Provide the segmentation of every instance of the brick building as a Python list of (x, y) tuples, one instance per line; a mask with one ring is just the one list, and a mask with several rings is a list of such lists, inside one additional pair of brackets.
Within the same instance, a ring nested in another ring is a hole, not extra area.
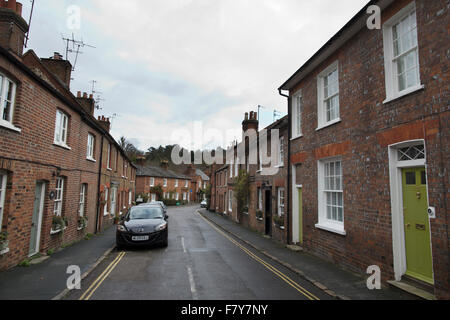
[[(188, 176), (176, 173), (168, 169), (168, 162), (163, 160), (160, 167), (144, 165), (144, 159), (139, 159), (138, 161), (136, 177), (136, 195), (147, 195), (150, 201), (159, 201), (166, 199), (190, 202), (192, 197), (191, 192), (191, 178)], [(162, 199), (158, 198), (157, 194), (151, 189), (158, 186), (161, 186), (163, 192)]]
[(101, 160), (100, 141), (107, 139), (115, 141), (93, 116), (94, 102), (91, 96), (78, 94), (76, 98), (70, 91), (70, 74), (73, 67), (56, 52), (52, 58), (41, 59), (31, 50), (23, 55), (23, 39), (28, 27), (21, 15), (21, 4), (11, 1), (0, 1), (0, 103), (1, 107), (0, 112), (0, 232), (7, 237), (0, 250), (0, 269), (7, 269), (37, 253), (45, 253), (50, 250), (83, 238), (86, 233), (93, 233), (97, 230), (98, 216), (100, 205), (98, 196)]
[[(288, 120), (287, 116), (271, 124), (262, 131), (258, 132), (257, 112), (246, 113), (242, 126), (242, 142), (233, 144), (233, 158), (232, 163), (219, 167), (215, 164), (212, 168), (213, 176), (210, 209), (217, 212), (227, 215), (233, 220), (253, 230), (264, 233), (281, 242), (287, 242), (287, 218), (285, 220), (287, 199), (287, 175), (288, 159), (287, 155), (288, 141)], [(246, 206), (238, 211), (235, 189), (240, 170), (248, 173), (249, 194)], [(263, 164), (261, 160), (261, 151), (262, 135), (267, 135), (267, 156), (271, 157), (272, 153), (271, 146), (271, 129), (279, 129), (279, 148), (274, 156), (276, 163)], [(257, 152), (257, 163), (250, 164), (250, 151), (253, 147)], [(238, 155), (238, 147), (245, 145), (245, 159), (239, 160)], [(252, 128), (256, 134), (256, 138), (253, 142), (246, 134)], [(276, 169), (268, 174), (262, 169)]]
[(185, 171), (185, 176), (190, 177), (191, 181), (190, 187), (191, 199), (189, 200), (196, 202), (200, 202), (206, 198), (205, 193), (206, 190), (210, 184), (210, 177), (206, 173), (201, 170), (197, 168), (192, 164), (189, 164)]
[[(392, 280), (407, 282), (431, 291), (439, 298), (450, 299), (448, 216), (449, 199), (448, 184), (450, 119), (448, 97), (449, 44), (448, 39), (448, 1), (408, 0), (381, 0), (371, 2), (365, 7), (279, 88), (280, 93), (287, 91), (290, 125), (289, 148), (290, 154), (289, 181), (290, 207), (289, 240), (300, 244), (307, 250), (354, 271), (364, 273), (370, 265), (380, 266), (383, 281)], [(381, 29), (367, 29), (367, 6), (374, 4), (381, 8)]]

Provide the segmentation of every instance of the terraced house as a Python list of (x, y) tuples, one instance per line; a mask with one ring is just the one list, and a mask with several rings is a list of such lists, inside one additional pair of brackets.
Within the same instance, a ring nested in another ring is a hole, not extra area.
[[(170, 200), (190, 202), (192, 198), (191, 193), (192, 188), (191, 185), (191, 178), (185, 175), (179, 174), (168, 169), (168, 160), (162, 160), (160, 167), (145, 165), (145, 157), (138, 159), (137, 167), (136, 186), (136, 194), (142, 196), (144, 195), (148, 197), (148, 201), (161, 201), (164, 199)], [(163, 193), (158, 195), (156, 188), (161, 187)]]
[(50, 58), (40, 59), (31, 49), (23, 55), (23, 41), (28, 28), (27, 24), (21, 16), (21, 3), (0, 1), (0, 194), (0, 269), (7, 269), (32, 256), (83, 238), (86, 233), (93, 233), (102, 228), (101, 204), (99, 190), (102, 177), (102, 163), (107, 163), (100, 150), (108, 143), (120, 154), (120, 158), (128, 169), (127, 178), (123, 188), (134, 193), (134, 172), (131, 164), (102, 122), (94, 118), (94, 99), (86, 94), (74, 96), (70, 90), (72, 65), (57, 53)]
[[(281, 94), (287, 91), (290, 126), (289, 144), (290, 152), (290, 211), (291, 218), (290, 241), (300, 244), (304, 249), (326, 258), (354, 271), (364, 273), (370, 265), (380, 266), (383, 281), (396, 285), (406, 283), (429, 291), (439, 298), (450, 299), (450, 274), (448, 225), (450, 152), (449, 148), (450, 122), (448, 91), (449, 50), (448, 33), (449, 20), (447, 0), (379, 0), (368, 4), (279, 88)], [(366, 11), (370, 4), (381, 7), (381, 29), (369, 29), (366, 23), (369, 16)]]

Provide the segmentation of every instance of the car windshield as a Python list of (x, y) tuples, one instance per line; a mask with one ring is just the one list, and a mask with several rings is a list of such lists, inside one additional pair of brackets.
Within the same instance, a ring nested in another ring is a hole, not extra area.
[(161, 209), (161, 208), (154, 206), (156, 207), (136, 207), (131, 209), (128, 218), (131, 220), (154, 219), (162, 219), (163, 217), (163, 213)]

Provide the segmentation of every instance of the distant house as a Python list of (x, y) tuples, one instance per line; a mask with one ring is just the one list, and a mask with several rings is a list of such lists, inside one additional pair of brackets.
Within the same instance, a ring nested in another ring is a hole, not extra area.
[[(192, 201), (191, 188), (191, 178), (185, 175), (179, 174), (168, 169), (168, 161), (161, 161), (161, 167), (145, 165), (145, 158), (140, 158), (137, 163), (136, 184), (136, 195), (147, 195), (150, 202), (151, 201), (160, 201), (164, 199), (190, 202)], [(162, 194), (159, 196), (155, 193), (154, 188), (158, 186), (162, 187)]]

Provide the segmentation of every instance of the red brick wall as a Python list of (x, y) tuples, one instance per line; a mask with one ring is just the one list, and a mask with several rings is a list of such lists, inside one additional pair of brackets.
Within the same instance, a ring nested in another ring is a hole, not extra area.
[[(386, 97), (384, 67), (383, 37), (381, 30), (362, 30), (322, 64), (301, 81), (291, 93), (301, 88), (304, 106), (303, 113), (303, 137), (291, 143), (291, 161), (301, 163), (297, 171), (297, 184), (303, 184), (304, 244), (306, 249), (352, 270), (363, 273), (370, 264), (381, 266), (383, 280), (393, 279), (393, 258), (388, 145), (394, 143), (417, 138), (424, 139), (426, 146), (429, 204), (435, 206), (437, 219), (431, 219), (431, 231), (436, 295), (441, 298), (449, 298), (450, 281), (449, 277), (448, 208), (450, 204), (448, 192), (449, 140), (448, 73), (448, 36), (446, 27), (449, 23), (446, 1), (416, 0), (419, 44), (420, 76), (425, 89), (385, 104)], [(343, 236), (315, 228), (318, 221), (317, 170), (317, 159), (332, 155), (342, 155), (344, 187), (344, 224), (347, 235)], [(339, 60), (340, 123), (317, 131), (317, 75), (330, 64)], [(399, 1), (382, 13), (383, 20), (397, 12), (407, 1)]]
[[(175, 186), (176, 179), (172, 178), (167, 178), (167, 187), (164, 187), (164, 178), (154, 177), (154, 186), (160, 185), (165, 193), (174, 192), (173, 199), (175, 199), (175, 193), (179, 193), (179, 200), (182, 201), (184, 192), (189, 193), (192, 188), (192, 192), (190, 196), (190, 201), (193, 201), (192, 195), (195, 191), (193, 189), (191, 181), (189, 180), (187, 189), (185, 186), (186, 179), (178, 179), (178, 187)], [(150, 177), (146, 176), (138, 176), (136, 184), (136, 194), (149, 194), (151, 189), (150, 184)], [(162, 200), (161, 198), (157, 200)]]

